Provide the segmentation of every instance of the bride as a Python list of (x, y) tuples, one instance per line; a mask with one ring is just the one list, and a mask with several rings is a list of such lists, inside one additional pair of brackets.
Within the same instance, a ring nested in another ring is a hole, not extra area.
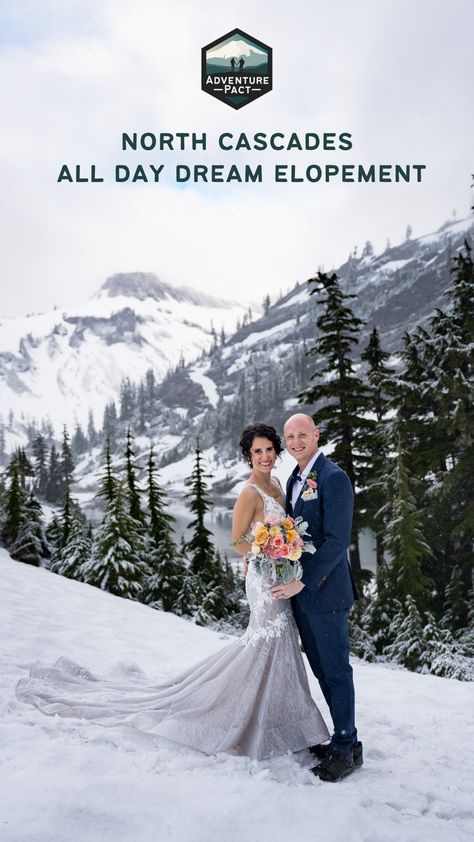
[[(245, 755), (258, 760), (299, 750), (327, 740), (330, 734), (311, 695), (299, 645), (297, 631), (289, 599), (276, 599), (269, 589), (273, 584), (268, 574), (257, 572), (254, 563), (250, 561), (246, 578), (246, 592), (251, 610), (249, 624), (244, 635), (165, 684), (147, 679), (139, 668), (122, 679), (97, 676), (75, 662), (61, 656), (52, 667), (33, 666), (29, 675), (18, 682), (16, 692), (20, 699), (34, 705), (46, 714), (83, 718), (98, 724), (111, 726), (126, 723), (139, 730), (181, 743), (210, 755), (219, 752)], [(233, 533), (238, 553), (245, 555), (251, 546), (242, 539), (253, 523), (270, 514), (285, 516), (283, 492), (279, 482), (270, 475), (281, 449), (281, 441), (274, 428), (263, 424), (253, 424), (244, 430), (239, 444), (252, 472), (234, 506)]]

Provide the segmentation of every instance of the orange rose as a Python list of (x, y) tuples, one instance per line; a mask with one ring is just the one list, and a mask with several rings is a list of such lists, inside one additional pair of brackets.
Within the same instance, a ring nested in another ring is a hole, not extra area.
[(288, 542), (293, 542), (298, 535), (298, 534), (295, 529), (291, 529), (287, 531), (287, 538)]
[(269, 539), (269, 534), (267, 529), (265, 526), (261, 526), (256, 532), (254, 536), (254, 543), (255, 543), (261, 546), (265, 545)]

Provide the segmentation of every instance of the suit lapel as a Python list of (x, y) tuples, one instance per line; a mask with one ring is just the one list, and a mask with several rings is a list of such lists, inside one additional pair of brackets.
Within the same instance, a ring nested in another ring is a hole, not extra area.
[[(324, 468), (327, 461), (327, 457), (321, 452), (312, 468), (316, 472), (318, 481), (318, 495), (319, 493), (319, 481)], [(302, 496), (304, 484), (302, 486), (294, 508), (293, 515), (294, 518), (300, 516), (304, 501), (303, 502)]]
[(290, 475), (287, 481), (286, 490), (286, 511), (291, 514), (293, 510), (292, 511), (292, 506), (291, 501), (293, 484), (294, 478), (298, 472), (298, 464)]

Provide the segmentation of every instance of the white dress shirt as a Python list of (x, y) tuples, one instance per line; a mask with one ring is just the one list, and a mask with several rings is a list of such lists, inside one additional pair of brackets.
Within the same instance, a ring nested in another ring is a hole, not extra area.
[(301, 492), (303, 486), (310, 472), (312, 471), (318, 457), (322, 451), (318, 449), (318, 450), (314, 457), (303, 470), (299, 472), (299, 477), (302, 479), (296, 478), (293, 483), (291, 502), (293, 510), (296, 504), (298, 498)]

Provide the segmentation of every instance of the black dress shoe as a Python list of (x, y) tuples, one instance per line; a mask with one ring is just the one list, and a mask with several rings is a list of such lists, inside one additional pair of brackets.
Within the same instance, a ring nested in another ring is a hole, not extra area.
[[(331, 743), (321, 744), (309, 747), (309, 751), (317, 757), (321, 761), (326, 759), (332, 750)], [(357, 741), (352, 747), (353, 760), (355, 768), (360, 768), (363, 764), (363, 746), (361, 741)]]
[(343, 755), (333, 750), (327, 756), (319, 765), (311, 769), (311, 772), (317, 776), (322, 780), (326, 782), (337, 782), (354, 771), (355, 767), (352, 752)]

